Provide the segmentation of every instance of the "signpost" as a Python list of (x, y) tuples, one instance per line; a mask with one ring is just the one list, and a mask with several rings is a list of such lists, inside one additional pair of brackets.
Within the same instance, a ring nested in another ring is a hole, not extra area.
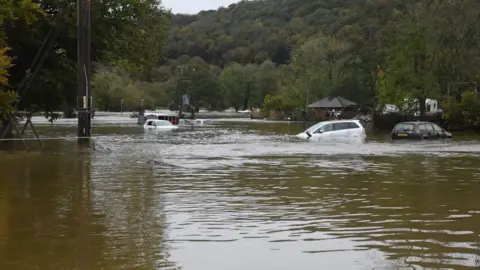
[(182, 96), (183, 105), (187, 105), (191, 104), (189, 102), (189, 96), (185, 94), (185, 95)]

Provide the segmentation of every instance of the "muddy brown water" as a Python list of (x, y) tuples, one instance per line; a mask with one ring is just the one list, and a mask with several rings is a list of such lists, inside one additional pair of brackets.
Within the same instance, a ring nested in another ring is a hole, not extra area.
[[(292, 135), (304, 129), (302, 125), (247, 123), (224, 123), (214, 128), (187, 128), (172, 132), (144, 132), (141, 127), (134, 125), (97, 126), (94, 130), (95, 150), (78, 146), (75, 140), (46, 140), (42, 148), (29, 141), (30, 151), (12, 150), (0, 152), (0, 269), (192, 269), (196, 270), (253, 269), (476, 269), (480, 267), (480, 144), (475, 137), (460, 137), (451, 141), (404, 143), (393, 143), (384, 140), (385, 136), (372, 135), (369, 142), (361, 145), (317, 143), (299, 141)], [(39, 127), (41, 135), (62, 137), (75, 135), (75, 128), (70, 126)]]

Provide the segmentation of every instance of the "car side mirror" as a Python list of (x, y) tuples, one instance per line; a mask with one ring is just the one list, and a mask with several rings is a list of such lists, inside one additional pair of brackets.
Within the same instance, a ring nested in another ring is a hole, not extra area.
[(317, 131), (316, 132), (316, 133), (320, 133), (320, 134), (324, 132), (323, 130), (319, 130)]
[(306, 133), (308, 137), (312, 137), (311, 133), (308, 131), (306, 131)]

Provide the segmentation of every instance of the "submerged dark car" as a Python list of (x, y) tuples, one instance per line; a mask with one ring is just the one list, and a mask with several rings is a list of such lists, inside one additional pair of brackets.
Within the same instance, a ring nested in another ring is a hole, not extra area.
[(393, 129), (391, 133), (391, 138), (395, 140), (398, 139), (441, 139), (452, 138), (452, 134), (448, 132), (444, 129), (434, 123), (428, 122), (417, 121), (415, 122), (402, 122), (397, 124)]

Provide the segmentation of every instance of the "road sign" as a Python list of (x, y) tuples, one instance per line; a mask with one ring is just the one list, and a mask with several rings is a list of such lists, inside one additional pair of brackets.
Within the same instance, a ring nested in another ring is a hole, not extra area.
[(189, 96), (188, 95), (184, 95), (182, 96), (183, 104), (184, 105), (189, 105)]

